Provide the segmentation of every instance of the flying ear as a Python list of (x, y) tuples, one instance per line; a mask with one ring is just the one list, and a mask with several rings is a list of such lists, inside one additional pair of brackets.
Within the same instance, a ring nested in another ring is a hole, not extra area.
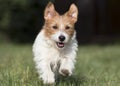
[(71, 5), (68, 12), (67, 13), (68, 18), (69, 16), (75, 23), (77, 21), (78, 13), (78, 9), (76, 5), (75, 4), (71, 4)]
[(49, 19), (54, 18), (52, 17), (56, 16), (57, 13), (56, 12), (54, 6), (52, 2), (49, 2), (45, 9), (44, 15), (44, 19), (48, 20)]

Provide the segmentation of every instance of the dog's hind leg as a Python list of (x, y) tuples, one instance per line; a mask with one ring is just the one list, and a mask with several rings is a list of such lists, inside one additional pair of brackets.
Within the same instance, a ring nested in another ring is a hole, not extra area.
[(37, 64), (38, 73), (40, 74), (40, 78), (42, 78), (44, 84), (49, 85), (56, 83), (55, 82), (55, 76), (51, 69), (50, 64), (47, 62), (41, 62)]

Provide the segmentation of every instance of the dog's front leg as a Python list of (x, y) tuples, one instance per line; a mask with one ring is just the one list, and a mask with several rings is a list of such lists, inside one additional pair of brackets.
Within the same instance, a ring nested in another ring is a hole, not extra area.
[(72, 72), (74, 68), (74, 60), (69, 58), (63, 58), (62, 60), (61, 58), (60, 68), (59, 69), (59, 73), (64, 76), (71, 76), (72, 74)]
[[(40, 76), (42, 79), (44, 84), (50, 85), (55, 83), (54, 73), (53, 73), (51, 69), (50, 64), (49, 62), (43, 61), (45, 62), (41, 62), (40, 67), (38, 70), (39, 71), (41, 76)], [(40, 68), (40, 72), (39, 70)]]

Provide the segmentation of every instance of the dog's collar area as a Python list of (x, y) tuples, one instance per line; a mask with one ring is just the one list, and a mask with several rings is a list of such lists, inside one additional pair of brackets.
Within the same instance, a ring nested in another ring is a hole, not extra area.
[(56, 43), (59, 48), (63, 48), (64, 47), (64, 43), (62, 42), (58, 42)]

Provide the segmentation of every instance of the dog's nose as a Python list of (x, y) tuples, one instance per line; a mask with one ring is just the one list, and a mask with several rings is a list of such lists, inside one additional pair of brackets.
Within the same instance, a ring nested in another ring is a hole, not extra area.
[(59, 36), (59, 40), (62, 41), (66, 40), (65, 39), (65, 36)]

